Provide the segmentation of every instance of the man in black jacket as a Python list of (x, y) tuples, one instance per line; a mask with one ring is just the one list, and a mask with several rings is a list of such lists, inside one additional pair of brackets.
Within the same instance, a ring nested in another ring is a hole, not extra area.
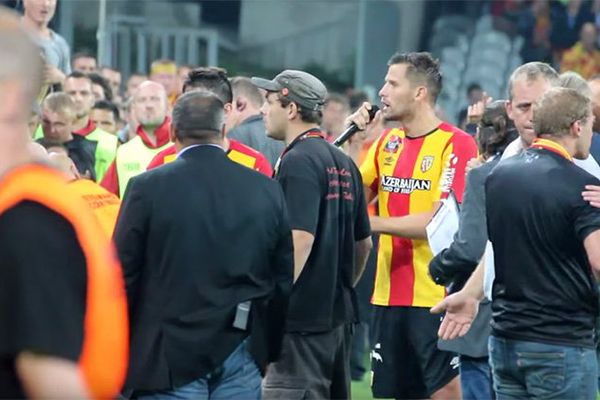
[(278, 355), (288, 297), (291, 289), (293, 265), (292, 240), (283, 194), (277, 183), (256, 172), (230, 161), (222, 148), (224, 129), (223, 103), (213, 93), (193, 91), (183, 95), (174, 106), (171, 134), (180, 155), (176, 161), (131, 179), (125, 196), (115, 232), (115, 239), (124, 268), (131, 319), (131, 361), (126, 388), (140, 396), (158, 394), (168, 397), (201, 399), (216, 398), (260, 398), (261, 373)]

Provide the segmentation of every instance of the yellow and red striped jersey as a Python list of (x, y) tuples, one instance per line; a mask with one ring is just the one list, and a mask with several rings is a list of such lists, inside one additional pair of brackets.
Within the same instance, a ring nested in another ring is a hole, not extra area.
[[(378, 194), (378, 208), (380, 217), (398, 217), (432, 211), (436, 202), (446, 197), (451, 189), (461, 203), (465, 180), (465, 168), (468, 160), (477, 156), (477, 145), (470, 135), (447, 123), (442, 123), (433, 131), (425, 135), (415, 138), (408, 137), (403, 130), (397, 128), (386, 131), (371, 147), (361, 167), (364, 185), (370, 187), (373, 192)], [(428, 274), (428, 265), (432, 258), (432, 253), (426, 240), (416, 240), (380, 234), (376, 276), (372, 303), (378, 305), (430, 307), (438, 303), (445, 295), (445, 288), (435, 284)]]
[[(272, 177), (273, 171), (268, 161), (263, 154), (242, 143), (232, 139), (229, 139), (229, 148), (227, 151), (228, 158), (239, 164), (255, 170), (269, 177)], [(175, 145), (172, 145), (156, 155), (148, 165), (146, 169), (150, 170), (168, 163), (174, 161), (177, 157)]]

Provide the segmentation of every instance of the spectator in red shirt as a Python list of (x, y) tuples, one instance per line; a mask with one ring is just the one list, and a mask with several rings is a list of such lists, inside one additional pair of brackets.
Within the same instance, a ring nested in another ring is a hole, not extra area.
[[(233, 97), (232, 88), (225, 70), (218, 68), (210, 67), (212, 68), (198, 68), (191, 71), (183, 85), (183, 93), (193, 90), (204, 90), (216, 94), (224, 104), (224, 109), (226, 117), (225, 128), (226, 130), (225, 135), (232, 127), (232, 123)], [(259, 152), (235, 140), (225, 137), (223, 145), (230, 159), (248, 167), (256, 170), (268, 176), (272, 176), (272, 168), (266, 157)], [(147, 168), (151, 169), (172, 161), (176, 158), (176, 150), (174, 144), (168, 148), (162, 151), (149, 163)]]

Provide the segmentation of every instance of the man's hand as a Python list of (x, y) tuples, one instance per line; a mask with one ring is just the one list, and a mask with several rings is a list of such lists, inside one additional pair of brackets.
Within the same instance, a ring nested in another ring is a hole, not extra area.
[(493, 99), (484, 92), (483, 95), (482, 100), (473, 104), (473, 105), (468, 106), (467, 113), (467, 122), (470, 124), (477, 124), (482, 118), (484, 112), (487, 105), (491, 103)]
[(585, 188), (586, 189), (582, 194), (584, 200), (590, 203), (593, 207), (600, 208), (600, 186), (590, 185), (586, 185)]
[(47, 64), (44, 69), (43, 75), (45, 84), (62, 84), (65, 78), (65, 74), (56, 67), (51, 65)]
[(473, 169), (475, 169), (483, 165), (483, 161), (480, 156), (476, 158), (473, 158), (468, 161), (465, 170), (465, 175), (466, 175)]
[(369, 102), (364, 102), (358, 110), (347, 118), (344, 123), (344, 127), (349, 127), (353, 122), (361, 131), (366, 129), (368, 125), (374, 124), (376, 125), (381, 117), (381, 111), (378, 111), (372, 121), (369, 116), (369, 110), (371, 110), (372, 106)]
[(477, 314), (479, 305), (479, 300), (463, 291), (460, 291), (447, 297), (441, 302), (431, 309), (431, 313), (436, 314), (446, 312), (438, 331), (438, 336), (445, 340), (449, 340), (464, 336), (468, 331)]

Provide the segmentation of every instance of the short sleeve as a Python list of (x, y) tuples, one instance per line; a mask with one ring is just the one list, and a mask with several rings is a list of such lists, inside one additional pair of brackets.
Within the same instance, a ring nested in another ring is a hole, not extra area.
[[(364, 194), (363, 185), (359, 185), (356, 189), (356, 193), (357, 205), (355, 222), (354, 231), (354, 236), (356, 241), (365, 239), (371, 235), (371, 231), (368, 212), (366, 201)], [(360, 172), (356, 169), (356, 177), (355, 182), (361, 182), (361, 177)]]
[(466, 166), (469, 160), (477, 157), (478, 153), (476, 144), (473, 138), (466, 134), (454, 134), (443, 153), (444, 167), (438, 185), (434, 194), (434, 202), (447, 198), (451, 190), (455, 195), (459, 203), (462, 202), (463, 194), (465, 186), (466, 174)]
[(289, 153), (282, 161), (277, 178), (283, 190), (287, 206), (291, 229), (294, 230), (302, 230), (310, 233), (314, 235), (317, 228), (322, 192), (319, 178), (314, 169), (310, 166), (308, 158), (299, 153)]
[(28, 201), (17, 205), (0, 216), (0, 323), (3, 328), (0, 332), (0, 355), (14, 357), (25, 350), (75, 361), (79, 360), (83, 339), (83, 330), (86, 301), (86, 262), (72, 225), (63, 217), (38, 203)]
[[(575, 233), (580, 241), (583, 242), (587, 236), (595, 231), (600, 229), (600, 209), (594, 207), (584, 200), (579, 193), (576, 193), (577, 199), (576, 205), (573, 209), (573, 221)], [(581, 191), (584, 190), (585, 185), (593, 185), (600, 186), (600, 180), (591, 177), (590, 180), (583, 185), (581, 185)]]
[(256, 160), (255, 169), (263, 174), (268, 177), (272, 177), (273, 173), (272, 167), (271, 166), (268, 160), (261, 154), (259, 154)]
[(369, 149), (360, 167), (360, 172), (362, 176), (363, 185), (370, 188), (375, 192), (377, 191), (377, 185), (379, 177), (379, 170), (377, 165), (377, 161), (379, 149), (381, 145), (382, 139), (387, 135), (383, 134), (382, 136), (375, 141), (373, 143)]

